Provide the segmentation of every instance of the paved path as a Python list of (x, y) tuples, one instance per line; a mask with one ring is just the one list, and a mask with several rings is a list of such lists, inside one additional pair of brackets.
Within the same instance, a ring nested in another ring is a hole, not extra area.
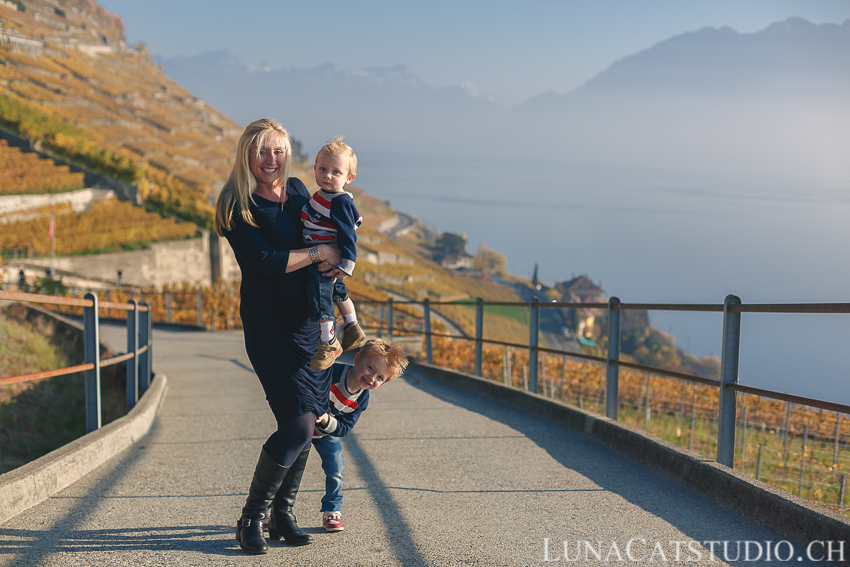
[[(637, 538), (631, 547), (632, 557), (647, 559), (657, 541), (669, 562), (675, 561), (675, 541), (733, 540), (744, 540), (777, 541), (781, 538), (617, 454), (581, 434), (539, 418), (429, 380), (413, 372), (379, 389), (353, 434), (344, 443), (346, 466), (344, 533), (323, 533), (318, 508), (324, 482), (315, 452), (310, 459), (296, 507), (301, 526), (314, 535), (316, 544), (298, 548), (272, 542), (268, 556), (245, 556), (233, 540), (234, 527), (261, 445), (273, 429), (273, 419), (244, 353), (241, 333), (154, 331), (155, 369), (168, 375), (169, 391), (151, 434), (84, 479), (0, 527), (0, 566), (229, 565), (450, 566), (454, 565), (513, 566), (549, 564), (562, 557), (564, 540), (573, 560), (576, 540), (589, 541), (606, 557), (615, 545), (625, 563), (628, 541)], [(702, 547), (703, 557), (690, 565), (716, 565)], [(696, 557), (682, 544), (680, 560)], [(549, 563), (545, 562), (545, 538), (549, 538)]]

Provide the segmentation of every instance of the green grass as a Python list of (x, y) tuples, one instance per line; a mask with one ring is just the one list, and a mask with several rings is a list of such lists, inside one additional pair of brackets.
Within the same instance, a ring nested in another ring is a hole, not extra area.
[[(47, 379), (0, 386), (0, 473), (9, 471), (46, 454), (85, 434), (84, 374), (76, 373)], [(12, 304), (6, 308), (0, 308), (0, 377), (9, 377), (74, 366), (83, 362), (83, 334), (47, 315), (31, 311), (20, 304)], [(125, 379), (124, 365), (116, 365), (101, 369), (101, 420), (104, 425), (124, 415), (126, 410)], [(101, 358), (110, 358), (113, 354), (102, 350)]]
[(485, 320), (488, 314), (516, 320), (521, 323), (528, 324), (529, 320), (528, 308), (517, 306), (491, 305), (484, 305)]
[[(0, 473), (16, 468), (77, 438), (85, 432), (83, 381), (82, 373), (42, 380), (0, 386)], [(51, 340), (50, 335), (32, 324), (10, 316), (6, 309), (0, 309), (0, 376), (5, 377), (70, 366), (79, 363), (67, 349)]]

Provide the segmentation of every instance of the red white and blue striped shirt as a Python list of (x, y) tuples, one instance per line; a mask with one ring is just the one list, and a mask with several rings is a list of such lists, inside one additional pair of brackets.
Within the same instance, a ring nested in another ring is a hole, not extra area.
[(301, 216), (304, 225), (303, 236), (304, 242), (310, 246), (327, 243), (336, 242), (340, 249), (342, 259), (338, 267), (349, 276), (353, 275), (356, 259), (356, 230), (362, 223), (362, 217), (353, 203), (353, 196), (350, 192), (328, 193), (321, 189), (315, 192), (311, 199), (302, 209)]

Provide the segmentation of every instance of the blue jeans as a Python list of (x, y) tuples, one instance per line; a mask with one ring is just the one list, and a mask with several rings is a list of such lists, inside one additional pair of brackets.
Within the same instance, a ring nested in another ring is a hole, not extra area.
[(321, 500), (321, 511), (340, 511), (342, 503), (343, 472), (344, 462), (342, 457), (341, 438), (329, 435), (318, 438), (314, 438), (312, 442), (321, 459), (321, 466), (326, 475), (325, 494)]
[(348, 298), (347, 289), (342, 279), (338, 279), (334, 283), (334, 279), (323, 276), (315, 265), (310, 265), (307, 286), (308, 304), (312, 321), (331, 321), (335, 320), (334, 303), (344, 302)]

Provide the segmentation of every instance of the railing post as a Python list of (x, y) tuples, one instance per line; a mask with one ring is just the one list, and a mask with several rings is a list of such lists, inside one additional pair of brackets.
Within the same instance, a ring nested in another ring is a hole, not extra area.
[(482, 349), (483, 327), (483, 299), (479, 297), (480, 298), (476, 298), (475, 341), (475, 359), (474, 372), (476, 376), (482, 376)]
[(619, 366), (614, 363), (619, 360), (620, 323), (621, 311), (619, 308), (620, 300), (616, 297), (609, 298), (608, 317), (608, 324), (609, 328), (608, 339), (608, 349), (606, 371), (606, 416), (615, 421), (618, 419), (618, 388)]
[(147, 351), (143, 353), (139, 360), (139, 392), (141, 396), (148, 388), (150, 384), (151, 370), (151, 327), (151, 310), (150, 303), (143, 303), (147, 310), (139, 312), (139, 339), (138, 346), (140, 349), (146, 346), (148, 347)]
[(432, 365), (433, 363), (432, 342), (431, 331), (430, 308), (430, 300), (425, 297), (423, 304), (424, 314), (425, 332), (426, 360), (427, 364)]
[(202, 304), (202, 292), (200, 288), (197, 291), (197, 303), (196, 301), (197, 309), (197, 323), (199, 327), (203, 327), (203, 322), (202, 311), (203, 313)]
[(393, 324), (394, 326), (393, 317), (393, 298), (389, 297), (387, 301), (388, 308), (387, 311), (387, 328), (388, 342), (393, 342)]
[(139, 395), (139, 382), (138, 378), (139, 362), (138, 352), (139, 324), (139, 319), (138, 302), (135, 300), (130, 300), (130, 304), (133, 308), (127, 312), (127, 352), (135, 355), (126, 362), (126, 408), (128, 413), (133, 408), (138, 401)]
[(166, 293), (166, 322), (172, 322), (172, 293), (169, 289)]
[(539, 313), (538, 297), (534, 296), (529, 305), (530, 313), (529, 346), (528, 381), (528, 390), (533, 393), (538, 393), (538, 355)]
[(724, 299), (723, 334), (721, 368), (721, 377), (719, 409), (717, 461), (726, 466), (732, 468), (734, 463), (734, 453), (736, 422), (736, 391), (726, 388), (730, 384), (737, 384), (738, 378), (740, 343), (741, 313), (731, 311), (730, 306), (741, 304), (741, 298), (731, 294)]
[(92, 307), (84, 307), (84, 338), (85, 364), (94, 364), (94, 368), (85, 372), (86, 428), (87, 433), (101, 428), (101, 397), (100, 387), (101, 383), (100, 362), (99, 326), (98, 311), (98, 299), (96, 294), (90, 292), (85, 295), (85, 299), (92, 301)]

